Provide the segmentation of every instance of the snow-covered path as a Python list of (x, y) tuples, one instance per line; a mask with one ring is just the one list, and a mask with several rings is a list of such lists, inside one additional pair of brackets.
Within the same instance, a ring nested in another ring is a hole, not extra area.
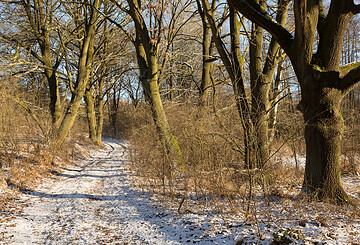
[[(194, 219), (202, 222), (195, 217), (189, 217), (191, 221), (182, 218), (165, 209), (159, 208), (150, 198), (149, 193), (139, 191), (131, 185), (129, 173), (124, 162), (126, 158), (126, 145), (120, 142), (108, 139), (104, 141), (106, 148), (96, 153), (91, 159), (83, 161), (75, 167), (70, 167), (57, 174), (58, 181), (47, 181), (34, 191), (23, 190), (20, 198), (27, 204), (22, 215), (12, 221), (5, 229), (4, 244), (183, 244), (187, 243), (216, 244), (235, 244), (231, 234), (223, 234), (212, 238), (204, 233), (211, 227), (192, 226)], [(204, 226), (211, 225), (208, 221)]]
[(360, 220), (350, 209), (348, 214), (338, 213), (332, 206), (321, 204), (303, 205), (294, 199), (288, 198), (279, 198), (268, 204), (264, 202), (259, 202), (256, 207), (256, 216), (258, 221), (254, 222), (248, 220), (243, 213), (225, 213), (196, 202), (191, 206), (182, 209), (182, 215), (177, 213), (178, 204), (165, 204), (159, 200), (159, 195), (138, 189), (131, 181), (131, 173), (128, 168), (126, 152), (127, 145), (120, 141), (106, 139), (104, 149), (95, 152), (91, 158), (67, 167), (61, 173), (55, 172), (56, 177), (45, 180), (35, 191), (20, 189), (19, 202), (25, 206), (21, 214), (11, 214), (12, 219), (0, 212), (0, 244), (52, 244), (56, 245), (69, 244), (149, 244), (153, 245), (162, 244), (227, 244), (232, 245), (241, 240), (246, 244), (271, 244), (274, 238), (273, 234), (283, 234), (284, 231), (292, 235), (293, 244), (311, 244), (322, 242), (321, 244), (357, 244), (360, 239)]

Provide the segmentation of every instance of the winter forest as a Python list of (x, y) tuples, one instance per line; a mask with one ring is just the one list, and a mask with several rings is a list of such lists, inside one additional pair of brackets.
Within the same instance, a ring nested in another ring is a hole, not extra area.
[(75, 0), (0, 0), (0, 244), (347, 244), (360, 244), (360, 86), (360, 1), (354, 0)]

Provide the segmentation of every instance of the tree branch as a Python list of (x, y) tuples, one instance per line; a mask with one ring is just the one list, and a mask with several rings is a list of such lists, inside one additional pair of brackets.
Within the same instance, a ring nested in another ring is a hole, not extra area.
[(32, 56), (38, 60), (43, 64), (45, 65), (43, 58), (34, 51), (31, 48), (31, 47), (22, 43), (18, 40), (15, 38), (9, 37), (4, 34), (0, 32), (0, 37), (1, 37), (9, 42), (12, 42), (17, 44), (22, 47), (29, 52)]
[[(95, 7), (96, 6), (91, 5), (93, 8), (107, 20), (113, 24), (118, 28), (124, 32), (124, 33), (129, 39), (133, 44), (135, 41), (131, 34), (127, 31), (125, 29), (123, 25), (117, 22), (111, 18), (105, 13), (103, 13), (100, 9)], [(120, 9), (126, 13), (128, 13), (128, 10), (124, 8), (115, 1), (111, 0), (111, 2), (117, 6)]]
[(273, 35), (277, 41), (289, 56), (291, 55), (290, 49), (291, 49), (293, 41), (293, 36), (283, 27), (279, 24), (272, 20), (268, 13), (258, 4), (252, 0), (229, 0), (237, 10), (250, 20), (254, 22), (260, 26), (265, 29)]
[(20, 106), (27, 112), (29, 113), (29, 114), (33, 119), (40, 129), (44, 137), (46, 137), (46, 130), (44, 126), (32, 110), (21, 101), (20, 100), (18, 97), (9, 97)]
[[(351, 70), (348, 72), (346, 74), (342, 79), (339, 87), (344, 94), (346, 94), (350, 91), (357, 85), (360, 83), (360, 62), (356, 62), (346, 66), (349, 67), (350, 68), (345, 68), (343, 69), (346, 70)], [(352, 70), (348, 69), (351, 68), (351, 69)]]

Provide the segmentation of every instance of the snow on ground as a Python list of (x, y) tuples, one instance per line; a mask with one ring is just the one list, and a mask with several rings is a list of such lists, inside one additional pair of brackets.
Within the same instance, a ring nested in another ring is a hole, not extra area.
[[(47, 180), (35, 190), (20, 189), (19, 202), (25, 206), (22, 213), (17, 215), (15, 219), (8, 219), (0, 212), (0, 244), (233, 244), (241, 240), (245, 244), (270, 244), (276, 236), (279, 241), (286, 241), (285, 236), (290, 236), (294, 244), (312, 244), (316, 242), (324, 244), (360, 244), (360, 218), (354, 213), (339, 212), (332, 207), (321, 204), (304, 204), (293, 198), (275, 198), (268, 204), (264, 202), (252, 202), (250, 209), (254, 211), (251, 219), (245, 218), (244, 213), (229, 213), (217, 212), (189, 200), (185, 212), (178, 214), (177, 209), (178, 203), (174, 205), (164, 205), (157, 196), (148, 191), (136, 188), (132, 183), (131, 174), (126, 163), (126, 142), (106, 139), (104, 149), (99, 151), (87, 160), (67, 167), (60, 173), (55, 172), (56, 178)], [(354, 185), (360, 186), (360, 179), (352, 180)]]

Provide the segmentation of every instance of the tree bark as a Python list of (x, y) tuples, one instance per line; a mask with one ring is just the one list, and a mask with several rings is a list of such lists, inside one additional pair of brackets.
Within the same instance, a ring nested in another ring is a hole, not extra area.
[(269, 96), (271, 81), (271, 76), (265, 76), (262, 72), (262, 63), (263, 41), (263, 29), (259, 26), (253, 23), (252, 32), (252, 38), (250, 44), (250, 75), (252, 100), (251, 107), (251, 119), (253, 123), (254, 131), (252, 146), (254, 153), (254, 167), (262, 168), (269, 158), (269, 140), (268, 136), (269, 118), (269, 111), (270, 107)]
[[(355, 5), (353, 0), (332, 0), (327, 15), (323, 10), (322, 1), (312, 0), (303, 1), (295, 0), (293, 9), (295, 17), (295, 36), (280, 25), (269, 18), (268, 13), (253, 0), (229, 0), (234, 6), (238, 10), (248, 18), (263, 27), (273, 35), (290, 58), (300, 85), (303, 99), (299, 105), (305, 120), (305, 137), (307, 149), (306, 158), (306, 166), (303, 191), (314, 197), (331, 200), (340, 203), (348, 203), (349, 199), (342, 187), (340, 177), (340, 164), (341, 144), (343, 128), (343, 121), (340, 111), (340, 103), (344, 96), (360, 83), (360, 66), (357, 62), (343, 69), (339, 67), (345, 30), (349, 22), (354, 15), (359, 13), (359, 5)], [(314, 44), (316, 35), (319, 35), (320, 40), (318, 44)], [(317, 45), (317, 52), (313, 51)]]
[(51, 114), (52, 122), (52, 132), (56, 132), (56, 131), (59, 127), (61, 123), (62, 115), (62, 109), (59, 90), (58, 81), (58, 80), (54, 71), (49, 72), (45, 71), (46, 76), (48, 81), (50, 96), (50, 104), (49, 106)]
[(341, 101), (343, 97), (342, 92), (329, 86), (329, 81), (334, 80), (333, 76), (327, 73), (319, 75), (317, 71), (314, 71), (304, 79), (308, 80), (312, 80), (312, 84), (323, 84), (323, 86), (309, 86), (303, 88), (303, 98), (299, 107), (302, 110), (305, 122), (306, 164), (303, 187), (303, 191), (319, 199), (328, 199), (342, 203), (350, 201), (342, 187), (340, 176), (340, 160), (342, 139), (344, 127), (344, 122), (340, 110)]
[(201, 5), (200, 0), (197, 0), (198, 11), (199, 11), (202, 22), (203, 28), (202, 50), (203, 54), (202, 69), (202, 78), (199, 90), (200, 100), (200, 105), (204, 106), (208, 105), (210, 97), (210, 92), (212, 88), (211, 85), (212, 84), (211, 77), (211, 72), (213, 65), (213, 60), (212, 56), (214, 53), (215, 46), (213, 45), (211, 31), (211, 27), (207, 20), (205, 12)]
[(100, 78), (99, 85), (98, 89), (99, 89), (97, 100), (98, 113), (97, 117), (96, 140), (98, 145), (101, 145), (102, 143), (102, 133), (103, 129), (104, 113), (103, 109), (104, 105), (103, 98), (103, 82), (104, 84), (103, 78)]
[(156, 41), (151, 40), (147, 27), (142, 15), (140, 3), (134, 0), (128, 0), (129, 6), (129, 13), (135, 23), (136, 35), (135, 40), (133, 40), (136, 50), (138, 63), (140, 71), (140, 80), (144, 91), (145, 99), (150, 105), (157, 132), (165, 154), (170, 158), (172, 163), (173, 163), (182, 170), (184, 166), (181, 150), (175, 138), (172, 133), (165, 114), (160, 95), (158, 82), (159, 74), (157, 57), (157, 53), (159, 49), (159, 41), (156, 37)]
[(282, 81), (283, 65), (284, 59), (282, 59), (279, 63), (277, 68), (277, 72), (273, 88), (271, 92), (273, 108), (271, 109), (269, 117), (269, 131), (270, 129), (269, 143), (272, 142), (275, 137), (277, 121), (277, 116), (279, 101), (278, 97), (279, 97), (281, 93), (280, 91), (281, 79)]
[[(175, 138), (172, 133), (165, 114), (162, 103), (159, 91), (158, 85), (157, 72), (151, 74), (151, 77), (147, 81), (149, 85), (151, 93), (150, 96), (151, 101), (150, 103), (154, 121), (156, 126), (156, 129), (159, 135), (160, 140), (162, 144), (163, 149), (165, 150), (166, 155), (170, 156), (173, 159), (171, 159), (177, 166), (182, 168), (183, 163), (181, 150)], [(157, 70), (155, 62), (150, 70)], [(157, 57), (152, 57), (155, 59)]]
[[(85, 26), (85, 30), (84, 37), (82, 43), (78, 65), (78, 72), (76, 82), (76, 86), (73, 92), (70, 103), (68, 107), (65, 115), (54, 139), (52, 146), (53, 148), (57, 148), (62, 144), (72, 127), (76, 118), (77, 114), (79, 108), (87, 86), (88, 86), (89, 78), (91, 71), (93, 63), (94, 55), (94, 48), (96, 28), (97, 23), (98, 19), (98, 12), (91, 7), (89, 22)], [(100, 7), (102, 0), (94, 0), (94, 6), (97, 10)]]
[(96, 125), (97, 125), (96, 119), (96, 115), (95, 110), (93, 92), (92, 85), (89, 83), (86, 89), (84, 99), (85, 99), (86, 107), (87, 118), (88, 122), (89, 132), (89, 137), (91, 141), (95, 144), (97, 144), (97, 129)]

